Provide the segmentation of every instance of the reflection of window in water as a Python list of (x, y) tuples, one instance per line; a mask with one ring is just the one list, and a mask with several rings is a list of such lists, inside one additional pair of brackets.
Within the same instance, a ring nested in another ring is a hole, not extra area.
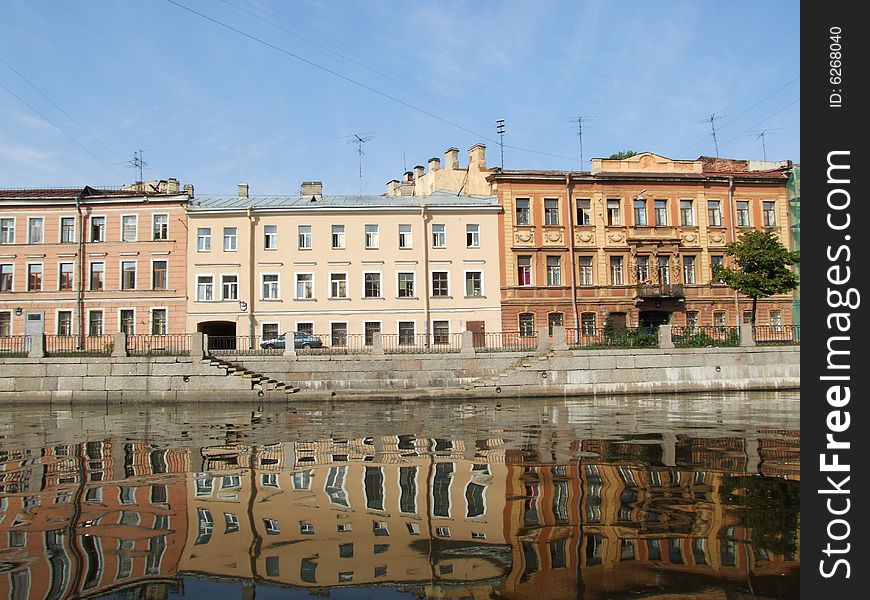
[(384, 511), (384, 475), (381, 467), (365, 467), (364, 484), (366, 499), (366, 507), (373, 510)]
[(11, 583), (10, 598), (24, 600), (30, 596), (31, 578), (30, 569), (21, 569), (11, 573), (10, 576)]
[(103, 570), (103, 558), (101, 538), (91, 535), (83, 535), (80, 539), (87, 561), (87, 567), (83, 584), (81, 589), (89, 589), (95, 587), (101, 579)]
[(569, 498), (569, 481), (553, 481), (554, 492), (553, 501), (553, 512), (556, 520), (556, 524), (567, 524), (569, 518), (568, 514)]
[(390, 546), (388, 545), (390, 544), (375, 544), (373, 548), (373, 553), (376, 554), (384, 553), (388, 551)]
[(443, 565), (439, 565), (439, 574), (441, 575), (445, 575), (452, 574), (454, 570), (454, 566), (451, 564), (441, 564)]
[(727, 567), (736, 565), (736, 544), (734, 540), (734, 527), (729, 527), (725, 530), (723, 539), (721, 539), (720, 543), (721, 565)]
[(417, 507), (416, 503), (417, 497), (417, 467), (400, 467), (399, 476), (399, 481), (401, 493), (400, 498), (400, 511), (404, 513), (417, 513)]
[(419, 535), (420, 533), (420, 529), (419, 524), (415, 523), (408, 523), (406, 524), (409, 534), (412, 535)]
[(696, 538), (692, 540), (692, 551), (695, 565), (703, 565), (707, 564), (707, 555), (706, 544), (707, 540), (704, 538)]
[(453, 444), (452, 440), (448, 439), (435, 439), (435, 451), (448, 451), (453, 449)]
[(151, 491), (150, 495), (152, 504), (164, 504), (168, 502), (168, 493), (167, 488), (165, 484), (156, 484), (151, 486)]
[(340, 572), (339, 575), (339, 582), (349, 582), (353, 581), (353, 577), (354, 573), (352, 571), (350, 572)]
[(566, 545), (567, 539), (562, 539), (549, 542), (550, 561), (552, 569), (563, 568), (567, 566), (566, 553)]
[(119, 521), (119, 525), (134, 526), (134, 527), (139, 525), (141, 521), (141, 517), (137, 511), (122, 510), (121, 515)]
[(623, 482), (626, 487), (636, 487), (637, 485), (633, 469), (629, 467), (620, 466), (618, 468), (618, 472)]
[(336, 467), (334, 466), (329, 469), (325, 483), (324, 490), (330, 499), (331, 503), (346, 507), (350, 507), (344, 487), (347, 466)]
[(638, 491), (634, 488), (624, 488), (620, 495), (620, 504), (618, 520), (622, 522), (630, 522), (632, 519), (634, 505), (638, 499)]
[(622, 561), (635, 560), (635, 545), (633, 540), (624, 539), (620, 541), (620, 560)]
[(522, 542), (522, 547), (524, 562), (524, 569), (519, 582), (524, 582), (528, 580), (531, 575), (539, 569), (539, 562), (536, 548), (534, 542)]
[(146, 575), (156, 575), (160, 574), (160, 569), (163, 557), (167, 546), (166, 538), (165, 534), (160, 536), (154, 537), (149, 540), (149, 546), (146, 557)]
[(194, 545), (205, 544), (210, 540), (213, 527), (213, 519), (209, 510), (202, 508), (197, 509), (199, 524), (199, 533)]
[(303, 582), (310, 583), (317, 583), (316, 578), (316, 573), (317, 565), (316, 558), (303, 558), (301, 562), (300, 571), (300, 578)]
[(132, 486), (124, 486), (120, 488), (120, 502), (123, 504), (136, 504), (136, 499), (135, 497), (137, 488)]
[[(134, 540), (120, 539), (118, 545), (118, 570), (116, 580), (126, 579), (131, 576), (133, 566), (132, 553), (134, 549)], [(52, 582), (52, 587), (54, 587), (54, 582)], [(50, 595), (46, 597), (55, 597)]]
[(471, 532), (471, 535), (472, 539), (486, 540), (486, 534), (483, 532)]
[(266, 531), (267, 535), (276, 535), (280, 534), (280, 526), (277, 520), (269, 518), (263, 518), (264, 527)]
[(436, 527), (436, 535), (439, 537), (451, 537), (451, 534), (449, 526), (438, 526), (440, 527)]
[(51, 569), (51, 586), (46, 596), (48, 598), (61, 598), (64, 589), (65, 589), (70, 573), (70, 561), (65, 550), (64, 541), (64, 534), (63, 530), (54, 530), (46, 532), (46, 547)]
[(387, 575), (387, 566), (376, 566), (374, 569), (374, 578), (383, 577)]
[(467, 518), (477, 517), (485, 514), (485, 494), (486, 486), (473, 482), (469, 482), (466, 488)]
[(595, 534), (586, 536), (586, 565), (594, 565), (601, 564), (604, 553), (604, 549), (605, 539), (600, 535)]
[(526, 484), (525, 487), (524, 518), (524, 524), (526, 527), (538, 525), (540, 521), (537, 504), (540, 493), (538, 484)]
[(386, 522), (377, 521), (373, 521), (373, 532), (375, 536), (388, 536), (389, 534), (388, 528)]
[(270, 557), (266, 557), (265, 563), (266, 569), (266, 575), (270, 577), (280, 577), (279, 562), (279, 557), (275, 556)]
[(230, 475), (222, 477), (222, 489), (233, 488), (238, 488), (241, 484), (239, 475)]
[(293, 486), (294, 490), (310, 490), (312, 478), (312, 471), (298, 471), (293, 473)]
[(261, 476), (261, 481), (263, 486), (271, 487), (280, 488), (278, 477), (278, 473), (262, 473)]
[(648, 539), (647, 542), (648, 559), (652, 561), (660, 561), (662, 556), (661, 551), (661, 540), (657, 539)]
[(440, 463), (436, 464), (435, 474), (433, 484), (433, 513), (435, 516), (450, 517), (450, 487), (454, 470), (454, 464), (452, 463)]
[(230, 513), (224, 513), (225, 518), (226, 528), (225, 533), (227, 534), (234, 533), (239, 531), (239, 519), (237, 515)]
[(339, 545), (339, 556), (342, 558), (352, 558), (354, 555), (354, 547), (353, 543), (345, 543)]
[(300, 534), (305, 535), (314, 535), (316, 531), (315, 525), (311, 523), (300, 522)]
[(490, 475), (489, 463), (477, 463), (472, 465), (471, 469), (473, 475)]
[(195, 480), (195, 492), (197, 497), (206, 497), (211, 496), (213, 489), (213, 477), (206, 476), (204, 473), (197, 473), (197, 477)]
[(668, 551), (669, 559), (672, 564), (683, 564), (683, 560), (681, 548), (681, 538), (668, 538)]
[(398, 435), (398, 450), (414, 450), (414, 443), (415, 437), (408, 435)]

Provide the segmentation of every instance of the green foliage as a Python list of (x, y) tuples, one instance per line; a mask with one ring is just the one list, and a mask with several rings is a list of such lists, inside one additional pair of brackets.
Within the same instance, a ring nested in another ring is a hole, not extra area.
[(752, 530), (752, 540), (755, 545), (773, 553), (787, 556), (796, 554), (796, 543), (798, 535), (800, 504), (800, 482), (789, 480), (758, 476), (732, 476), (727, 478), (725, 483), (726, 503), (740, 507), (740, 519), (743, 525)]
[(710, 335), (703, 331), (688, 334), (679, 339), (674, 341), (676, 347), (735, 347), (739, 345), (739, 334), (737, 329), (732, 328), (720, 335)]
[(638, 154), (638, 153), (632, 150), (623, 150), (609, 156), (608, 159), (613, 159), (620, 160), (634, 156)]
[(753, 299), (753, 325), (755, 321), (757, 299), (789, 292), (798, 287), (798, 276), (787, 267), (799, 263), (799, 254), (788, 251), (773, 232), (764, 230), (744, 233), (738, 240), (726, 245), (726, 255), (734, 258), (734, 268), (715, 264), (713, 271), (713, 281), (721, 281), (736, 291)]
[(608, 333), (606, 324), (604, 335), (605, 346), (612, 347), (658, 347), (658, 333), (657, 329), (649, 328), (644, 328), (617, 330), (613, 329), (612, 324)]

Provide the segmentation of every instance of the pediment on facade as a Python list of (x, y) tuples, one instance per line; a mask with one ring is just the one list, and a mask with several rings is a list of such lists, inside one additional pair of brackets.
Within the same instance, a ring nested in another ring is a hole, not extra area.
[(689, 174), (702, 172), (702, 165), (700, 161), (692, 160), (675, 160), (649, 152), (645, 152), (623, 159), (612, 159), (596, 158), (592, 159), (592, 174), (609, 173), (674, 173)]

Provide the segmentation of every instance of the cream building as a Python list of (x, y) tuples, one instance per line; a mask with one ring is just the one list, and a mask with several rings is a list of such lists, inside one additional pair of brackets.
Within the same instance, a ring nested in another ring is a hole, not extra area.
[(499, 276), (500, 259), (498, 217), (501, 209), (495, 196), (469, 196), (443, 192), (411, 197), (365, 196), (324, 196), (320, 183), (305, 183), (299, 196), (249, 196), (247, 184), (240, 185), (238, 196), (193, 198), (188, 209), (189, 272), (187, 329), (215, 336), (261, 336), (267, 339), (286, 332), (299, 331), (323, 336), (326, 344), (348, 343), (371, 344), (377, 332), (400, 344), (419, 343), (430, 332), (433, 343), (455, 343), (462, 330), (499, 331), (501, 326)]

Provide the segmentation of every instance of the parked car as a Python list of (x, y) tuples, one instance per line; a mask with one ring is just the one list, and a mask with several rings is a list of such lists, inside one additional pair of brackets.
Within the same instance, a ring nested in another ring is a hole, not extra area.
[(260, 344), (261, 348), (268, 349), (286, 349), (286, 344), (285, 337), (292, 335), (294, 338), (294, 348), (298, 349), (319, 348), (323, 346), (322, 340), (316, 336), (303, 332), (288, 332), (275, 338), (264, 339)]

